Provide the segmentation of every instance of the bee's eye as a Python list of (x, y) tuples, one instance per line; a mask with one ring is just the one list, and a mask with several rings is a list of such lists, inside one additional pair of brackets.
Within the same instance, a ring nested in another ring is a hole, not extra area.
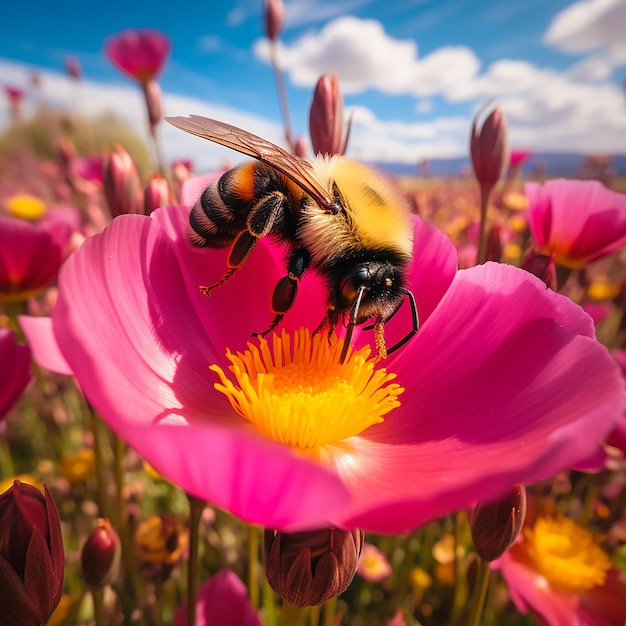
[(359, 288), (368, 281), (370, 275), (366, 268), (360, 267), (362, 268), (355, 268), (351, 273), (346, 276), (340, 284), (339, 289), (337, 307), (338, 311), (344, 311), (350, 308), (356, 299)]

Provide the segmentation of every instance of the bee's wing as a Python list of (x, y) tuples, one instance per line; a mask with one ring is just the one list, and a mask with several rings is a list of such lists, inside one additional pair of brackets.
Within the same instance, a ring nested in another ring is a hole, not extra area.
[(192, 115), (188, 117), (177, 116), (164, 118), (167, 122), (187, 132), (224, 146), (257, 159), (271, 166), (286, 176), (308, 194), (323, 208), (329, 208), (333, 202), (328, 192), (316, 176), (310, 163), (302, 158), (291, 154), (282, 148), (253, 134), (232, 125), (212, 119), (196, 115)]

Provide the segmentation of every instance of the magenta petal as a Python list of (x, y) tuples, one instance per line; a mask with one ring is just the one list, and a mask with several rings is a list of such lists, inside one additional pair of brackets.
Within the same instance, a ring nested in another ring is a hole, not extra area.
[[(196, 608), (196, 626), (261, 626), (261, 623), (249, 600), (247, 590), (244, 584), (232, 570), (225, 569), (212, 576), (199, 587)], [(176, 612), (172, 626), (186, 626), (186, 603), (183, 603)]]
[[(296, 457), (291, 449), (253, 435), (249, 424), (234, 412), (225, 397), (213, 389), (217, 376), (207, 368), (214, 362), (224, 363), (224, 337), (229, 332), (243, 340), (245, 331), (223, 329), (205, 313), (201, 319), (192, 303), (177, 258), (184, 243), (173, 241), (160, 224), (157, 210), (157, 218), (133, 215), (119, 216), (102, 234), (91, 237), (68, 260), (61, 273), (59, 299), (52, 318), (55, 332), (61, 350), (88, 399), (108, 423), (155, 468), (191, 494), (226, 509), (252, 522), (283, 529), (308, 528), (326, 524), (329, 514), (338, 512), (348, 498), (341, 482), (304, 458)], [(237, 318), (231, 311), (232, 299), (213, 306), (216, 317), (221, 311), (222, 326)], [(173, 220), (186, 218), (176, 207), (169, 210)], [(244, 297), (235, 292), (231, 298), (244, 304)], [(228, 425), (230, 430), (219, 428), (217, 424)]]
[(223, 171), (211, 172), (198, 176), (192, 176), (183, 182), (181, 194), (181, 204), (191, 208), (199, 199), (206, 188), (220, 176), (225, 172)]
[(31, 356), (30, 349), (17, 343), (13, 333), (9, 328), (3, 327), (0, 331), (0, 379), (1, 383), (0, 388), (0, 420), (10, 411), (20, 398), (31, 378)]
[(290, 448), (235, 429), (225, 429), (207, 425), (138, 427), (124, 424), (118, 427), (119, 434), (161, 473), (190, 494), (233, 513), (248, 522), (287, 531), (294, 531), (328, 526), (330, 518), (344, 509), (349, 497), (341, 482), (323, 469), (296, 455)]
[(33, 360), (42, 367), (54, 373), (71, 376), (73, 373), (65, 358), (59, 349), (53, 329), (52, 319), (48, 317), (36, 317), (23, 315), (19, 317), (19, 322), (22, 329), (28, 340), (28, 342), (33, 354)]
[(420, 332), (392, 364), (400, 384), (406, 385), (401, 407), (388, 415), (384, 423), (368, 429), (352, 444), (354, 448), (336, 456), (332, 466), (339, 473), (353, 496), (352, 515), (337, 522), (344, 527), (358, 526), (377, 532), (403, 532), (456, 509), (468, 507), (475, 501), (495, 499), (514, 483), (529, 483), (596, 458), (604, 440), (624, 410), (624, 387), (617, 367), (603, 346), (590, 337), (592, 321), (567, 298), (546, 290), (541, 281), (513, 267), (494, 263), (459, 272), (448, 293)]

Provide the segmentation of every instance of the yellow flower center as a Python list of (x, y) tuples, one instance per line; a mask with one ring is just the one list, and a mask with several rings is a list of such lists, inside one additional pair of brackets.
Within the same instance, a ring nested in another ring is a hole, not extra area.
[(542, 574), (552, 587), (571, 593), (582, 592), (605, 583), (607, 571), (612, 567), (608, 556), (599, 546), (591, 534), (572, 520), (562, 516), (538, 518), (533, 527), (528, 527), (524, 529), (527, 542), (526, 549), (538, 572)]
[(398, 397), (404, 390), (399, 385), (389, 382), (396, 377), (383, 368), (376, 370), (373, 361), (367, 359), (370, 353), (369, 346), (353, 352), (350, 348), (343, 364), (338, 364), (343, 342), (320, 333), (311, 337), (309, 330), (302, 328), (292, 337), (283, 331), (281, 335), (273, 334), (271, 350), (268, 341), (261, 339), (258, 346), (248, 343), (247, 351), (234, 355), (228, 349), (226, 355), (231, 364), (229, 368), (236, 382), (231, 381), (217, 364), (210, 367), (221, 379), (214, 387), (226, 395), (234, 409), (270, 439), (302, 449), (309, 449), (340, 441), (357, 435), (372, 425), (383, 422), (383, 416), (400, 404)]
[(40, 199), (29, 194), (16, 194), (5, 201), (7, 211), (17, 217), (28, 220), (39, 220), (47, 209), (45, 203)]

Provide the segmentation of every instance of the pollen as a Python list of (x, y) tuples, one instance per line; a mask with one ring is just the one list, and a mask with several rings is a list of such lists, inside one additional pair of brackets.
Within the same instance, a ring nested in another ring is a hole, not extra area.
[(210, 367), (221, 379), (214, 387), (226, 396), (237, 413), (250, 422), (268, 438), (301, 449), (312, 449), (356, 436), (372, 425), (383, 422), (385, 415), (400, 404), (398, 396), (405, 390), (392, 381), (396, 376), (382, 368), (376, 369), (373, 361), (368, 359), (370, 348), (364, 347), (358, 350), (349, 349), (343, 365), (338, 363), (344, 341), (321, 334), (311, 335), (308, 329), (301, 328), (292, 335), (285, 332), (272, 334), (271, 343), (261, 337), (259, 345), (248, 343), (247, 351), (234, 354), (228, 349), (226, 355), (230, 363), (231, 380), (217, 364)]
[(533, 527), (527, 527), (524, 531), (526, 538), (526, 550), (537, 571), (544, 576), (550, 586), (568, 593), (579, 593), (604, 584), (607, 572), (611, 566), (610, 559), (598, 544), (590, 532), (564, 516), (555, 517), (539, 517)]

